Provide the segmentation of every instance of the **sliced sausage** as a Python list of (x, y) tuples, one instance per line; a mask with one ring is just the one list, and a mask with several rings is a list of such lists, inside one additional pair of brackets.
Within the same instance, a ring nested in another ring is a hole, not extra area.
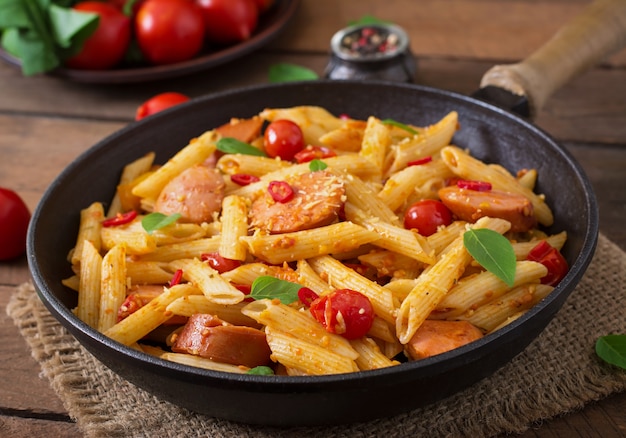
[(216, 129), (222, 137), (230, 137), (246, 143), (250, 143), (255, 139), (260, 136), (261, 129), (263, 125), (264, 120), (258, 116), (248, 119), (233, 119), (228, 123), (221, 126)]
[(275, 234), (305, 230), (327, 225), (336, 220), (343, 204), (345, 199), (345, 188), (342, 180), (328, 171), (323, 170), (303, 174), (286, 180), (294, 192), (293, 198), (286, 202), (279, 202), (274, 199), (269, 191), (265, 191), (253, 201), (250, 212), (251, 222), (253, 226)]
[(446, 352), (481, 338), (483, 334), (477, 327), (466, 321), (425, 320), (408, 343), (405, 348), (409, 357), (415, 360), (421, 359)]
[(511, 222), (511, 232), (525, 232), (536, 226), (537, 222), (531, 201), (527, 198), (518, 194), (495, 190), (483, 191), (472, 190), (453, 186), (449, 186), (438, 190), (439, 198), (459, 219), (473, 223), (482, 217), (491, 217), (504, 219)]
[(196, 165), (184, 171), (173, 179), (165, 186), (155, 202), (154, 211), (169, 215), (180, 213), (182, 222), (200, 223), (213, 221), (213, 214), (220, 211), (224, 196), (225, 182), (220, 172), (216, 169), (200, 165)]
[(235, 365), (242, 365), (251, 368), (269, 364), (271, 351), (267, 343), (264, 332), (250, 327), (231, 325), (212, 315), (206, 314), (196, 314), (191, 316), (181, 332), (176, 338), (172, 347), (173, 352), (186, 353), (203, 357), (219, 362)]

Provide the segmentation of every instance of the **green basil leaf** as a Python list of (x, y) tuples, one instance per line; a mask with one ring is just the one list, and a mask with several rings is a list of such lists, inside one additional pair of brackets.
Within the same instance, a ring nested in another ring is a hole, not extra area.
[(265, 299), (279, 299), (284, 304), (289, 304), (298, 300), (298, 292), (303, 286), (295, 283), (279, 279), (269, 276), (260, 276), (253, 282), (249, 296), (256, 300)]
[(326, 163), (319, 159), (313, 159), (309, 164), (309, 168), (312, 172), (326, 169), (328, 167)]
[(226, 137), (219, 139), (216, 146), (218, 150), (223, 152), (235, 154), (237, 153), (247, 155), (263, 156), (267, 156), (263, 151), (249, 144), (230, 137)]
[(381, 121), (383, 122), (382, 123), (389, 125), (395, 126), (408, 132), (412, 134), (413, 135), (418, 135), (419, 133), (414, 129), (407, 125), (392, 119), (385, 119)]
[(269, 82), (274, 83), (298, 81), (311, 80), (315, 80), (319, 78), (318, 74), (309, 68), (287, 63), (281, 63), (270, 66), (268, 77), (269, 77)]
[(60, 48), (69, 49), (71, 55), (78, 53), (87, 39), (94, 33), (99, 24), (99, 14), (83, 12), (67, 8), (63, 8), (53, 4), (50, 6), (49, 13), (52, 33), (55, 42)]
[(143, 227), (149, 234), (156, 230), (163, 228), (175, 222), (181, 217), (181, 213), (176, 213), (168, 216), (164, 214), (158, 212), (154, 212), (147, 215), (143, 218), (141, 222)]
[(613, 335), (609, 335), (603, 336), (597, 339), (595, 346), (596, 353), (601, 359), (610, 364), (626, 369), (626, 334), (617, 334)]
[(352, 20), (348, 22), (349, 27), (350, 26), (357, 25), (366, 25), (387, 24), (392, 24), (392, 22), (384, 20), (382, 20), (374, 16), (370, 15), (365, 15), (363, 16), (357, 20)]
[(270, 375), (274, 375), (274, 373), (273, 369), (267, 366), (257, 366), (248, 370), (246, 374), (257, 375), (264, 375), (268, 376)]
[(500, 234), (490, 229), (482, 228), (484, 229), (471, 229), (465, 232), (463, 238), (465, 247), (470, 254), (479, 264), (502, 280), (510, 287), (514, 284), (516, 265), (516, 259), (514, 251), (510, 241)]

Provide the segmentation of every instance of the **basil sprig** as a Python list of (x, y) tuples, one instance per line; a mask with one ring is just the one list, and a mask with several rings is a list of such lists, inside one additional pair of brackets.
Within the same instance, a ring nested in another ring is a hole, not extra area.
[(416, 130), (409, 126), (405, 124), (392, 119), (384, 119), (382, 122), (383, 124), (395, 126), (408, 132), (413, 135), (417, 135), (419, 134)]
[(289, 304), (298, 300), (298, 292), (303, 286), (299, 284), (279, 279), (269, 276), (260, 276), (254, 280), (249, 296), (256, 300), (265, 299), (279, 299), (284, 304)]
[(481, 229), (471, 229), (465, 232), (463, 238), (465, 248), (476, 261), (487, 270), (495, 275), (503, 281), (511, 288), (515, 280), (516, 264), (516, 257), (512, 246), (510, 242), (507, 238), (496, 232), (486, 228)]
[(595, 349), (596, 353), (601, 359), (610, 364), (626, 369), (626, 334), (614, 334), (600, 337), (596, 340)]
[(327, 168), (328, 167), (326, 163), (319, 159), (313, 159), (309, 164), (309, 170), (313, 172), (323, 170)]
[(227, 153), (238, 154), (236, 153), (247, 155), (263, 156), (263, 157), (267, 156), (263, 151), (249, 144), (236, 139), (231, 137), (224, 137), (217, 141), (216, 148), (221, 151)]
[(50, 71), (62, 65), (64, 60), (79, 52), (86, 39), (94, 33), (99, 23), (99, 18), (97, 14), (78, 11), (71, 8), (68, 1), (56, 0), (2, 0), (1, 5), (0, 23), (1, 41), (3, 47), (6, 51), (20, 60), (23, 74), (27, 76)]
[(270, 67), (268, 75), (269, 82), (273, 83), (290, 82), (296, 81), (315, 80), (319, 78), (318, 74), (309, 68), (289, 63), (278, 63)]
[(246, 372), (246, 374), (255, 375), (263, 375), (267, 376), (274, 375), (274, 373), (273, 369), (267, 366), (257, 366), (253, 368), (252, 368)]

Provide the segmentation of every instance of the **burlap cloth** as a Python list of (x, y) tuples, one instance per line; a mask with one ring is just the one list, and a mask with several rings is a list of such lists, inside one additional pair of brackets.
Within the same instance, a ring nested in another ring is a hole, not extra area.
[(579, 409), (589, 402), (626, 389), (626, 372), (603, 363), (594, 353), (594, 344), (597, 337), (611, 333), (626, 333), (626, 254), (601, 234), (596, 255), (582, 281), (544, 332), (510, 363), (488, 378), (459, 393), (440, 402), (405, 414), (366, 423), (332, 427), (283, 429), (245, 425), (196, 414), (162, 401), (118, 377), (80, 346), (74, 339), (48, 312), (38, 298), (30, 284), (21, 285), (11, 298), (7, 310), (32, 350), (32, 355), (41, 365), (42, 371), (81, 430), (89, 437), (182, 437), (199, 436), (222, 437), (338, 437), (469, 436), (474, 437), (523, 432), (537, 422)]

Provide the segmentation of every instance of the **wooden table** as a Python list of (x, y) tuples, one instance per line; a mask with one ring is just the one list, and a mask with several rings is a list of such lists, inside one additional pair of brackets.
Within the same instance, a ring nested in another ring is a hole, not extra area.
[[(45, 189), (58, 173), (79, 154), (102, 138), (121, 128), (133, 119), (135, 109), (141, 102), (157, 93), (172, 90), (195, 96), (242, 85), (266, 82), (268, 68), (279, 61), (304, 65), (322, 74), (327, 61), (329, 40), (336, 30), (367, 14), (397, 23), (409, 32), (412, 50), (418, 59), (417, 83), (467, 94), (476, 89), (484, 72), (495, 63), (515, 62), (525, 57), (551, 37), (559, 27), (590, 3), (584, 0), (518, 0), (511, 2), (496, 0), (341, 0), (303, 0), (294, 19), (278, 39), (262, 50), (223, 66), (187, 77), (151, 83), (115, 85), (93, 85), (70, 82), (48, 76), (25, 78), (12, 66), (0, 62), (0, 185), (17, 191), (33, 210)], [(626, 50), (622, 50), (604, 63), (579, 77), (556, 93), (536, 118), (536, 123), (564, 144), (581, 163), (595, 187), (600, 207), (601, 231), (625, 250), (626, 184)], [(39, 374), (40, 370), (4, 309), (15, 286), (30, 279), (25, 258), (0, 263), (0, 341), (4, 352), (0, 357), (0, 435), (13, 437), (52, 436), (79, 436), (80, 432), (67, 414), (61, 402)], [(584, 410), (541, 424), (523, 436), (560, 437), (580, 436), (591, 437), (626, 436), (626, 392), (589, 405)]]

